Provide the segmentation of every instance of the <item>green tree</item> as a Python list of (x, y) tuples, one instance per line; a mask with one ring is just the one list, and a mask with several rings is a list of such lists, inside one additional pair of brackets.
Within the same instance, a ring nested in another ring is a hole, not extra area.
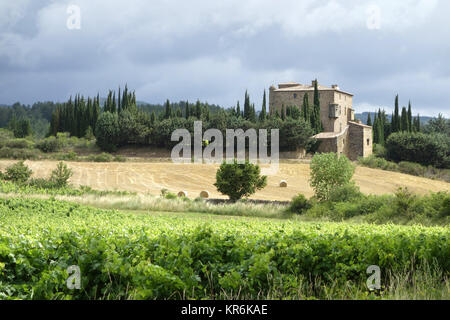
[(402, 110), (401, 114), (400, 127), (400, 131), (409, 131), (408, 128), (408, 116), (407, 111), (405, 107), (403, 107)]
[(342, 186), (347, 185), (350, 181), (354, 173), (355, 168), (348, 158), (343, 155), (339, 156), (335, 153), (324, 153), (322, 154), (317, 154), (313, 157), (310, 165), (311, 171), (310, 185), (314, 189), (316, 197), (321, 201), (328, 200), (331, 191), (336, 188)]
[(215, 185), (218, 191), (225, 195), (229, 196), (230, 200), (237, 201), (243, 197), (247, 197), (253, 194), (258, 190), (263, 189), (267, 184), (267, 176), (260, 176), (260, 167), (247, 161), (244, 163), (239, 163), (235, 160), (231, 163), (223, 163), (218, 170), (216, 174), (216, 181)]
[(266, 91), (264, 90), (262, 106), (262, 109), (259, 115), (259, 121), (263, 122), (266, 118)]
[(116, 150), (119, 144), (120, 140), (120, 131), (118, 117), (118, 113), (105, 112), (101, 114), (98, 120), (95, 135), (97, 140), (97, 144), (102, 150), (106, 151), (111, 152)]
[(369, 126), (373, 126), (372, 125), (371, 115), (369, 111), (367, 120), (366, 124)]
[(407, 131), (411, 132), (413, 128), (412, 127), (412, 116), (411, 103), (409, 100), (408, 107), (407, 115), (408, 125), (408, 129)]
[(72, 170), (69, 168), (67, 166), (63, 161), (59, 162), (56, 169), (52, 171), (50, 181), (54, 183), (58, 188), (62, 188), (67, 186), (68, 185), (68, 181), (73, 174)]

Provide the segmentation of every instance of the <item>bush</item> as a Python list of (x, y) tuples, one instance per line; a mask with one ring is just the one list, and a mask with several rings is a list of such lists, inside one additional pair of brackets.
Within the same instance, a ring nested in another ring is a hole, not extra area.
[(349, 183), (353, 175), (355, 168), (348, 158), (343, 155), (339, 156), (335, 153), (325, 153), (321, 154), (317, 154), (313, 157), (310, 165), (311, 171), (311, 176), (310, 183), (315, 192), (317, 199), (321, 200), (327, 200), (332, 189), (333, 189), (339, 186), (343, 186)]
[(33, 178), (28, 181), (27, 185), (38, 189), (57, 189), (58, 187), (54, 182), (47, 179), (41, 178)]
[(6, 141), (5, 146), (11, 148), (24, 149), (28, 149), (33, 148), (34, 144), (34, 143), (28, 140), (21, 138), (17, 139), (11, 139), (13, 140)]
[(422, 176), (426, 174), (427, 168), (417, 163), (403, 161), (398, 164), (400, 172), (417, 176)]
[(75, 152), (71, 151), (66, 153), (60, 153), (56, 154), (51, 158), (58, 160), (63, 161), (74, 161), (78, 159), (78, 155)]
[(39, 158), (40, 156), (40, 151), (36, 149), (17, 149), (6, 147), (4, 147), (0, 149), (0, 158), (8, 159), (25, 160), (35, 160)]
[(267, 184), (267, 176), (260, 176), (260, 167), (247, 161), (244, 163), (238, 163), (235, 158), (232, 164), (224, 162), (220, 167), (216, 174), (216, 183), (214, 184), (219, 192), (228, 196), (233, 201), (237, 201), (243, 197), (247, 197), (253, 194), (258, 190), (263, 189)]
[(303, 213), (312, 207), (311, 203), (308, 200), (303, 194), (299, 194), (293, 198), (289, 207), (288, 211), (290, 212), (299, 214)]
[(357, 200), (363, 196), (358, 186), (356, 186), (354, 182), (341, 186), (332, 189), (329, 194), (329, 201), (334, 202), (353, 202)]
[(59, 151), (63, 146), (62, 140), (55, 138), (57, 137), (52, 136), (47, 138), (43, 139), (36, 144), (36, 147), (42, 151), (46, 153)]
[(436, 134), (413, 133), (407, 132), (398, 132), (390, 135), (386, 142), (387, 155), (388, 159), (398, 162), (403, 161), (415, 162), (425, 165), (431, 165), (442, 168), (450, 166), (450, 143), (448, 142), (449, 138), (442, 135)]
[(115, 159), (114, 158), (111, 154), (103, 152), (103, 153), (95, 155), (91, 155), (87, 158), (89, 161), (98, 162), (111, 162)]
[(17, 163), (6, 168), (5, 179), (11, 181), (20, 183), (24, 183), (29, 179), (32, 174), (32, 170), (30, 169), (29, 169), (22, 161)]
[(373, 154), (377, 157), (381, 158), (385, 158), (387, 154), (387, 150), (386, 149), (383, 145), (378, 144), (374, 144), (373, 147)]
[(62, 162), (59, 162), (56, 169), (52, 171), (50, 181), (54, 183), (58, 188), (66, 187), (68, 185), (68, 181), (73, 174), (72, 170), (67, 167), (67, 165)]

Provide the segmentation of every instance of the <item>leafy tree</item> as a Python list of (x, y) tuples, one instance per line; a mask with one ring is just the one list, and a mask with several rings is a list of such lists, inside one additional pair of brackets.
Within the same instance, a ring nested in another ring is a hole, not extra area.
[(67, 166), (63, 161), (59, 162), (56, 169), (52, 171), (50, 181), (55, 184), (56, 187), (60, 188), (65, 187), (68, 185), (68, 181), (73, 174), (72, 170), (69, 168)]
[(335, 153), (325, 153), (321, 154), (317, 154), (313, 157), (310, 165), (311, 171), (310, 185), (314, 189), (316, 197), (321, 201), (328, 200), (331, 191), (337, 187), (345, 185), (349, 183), (354, 173), (355, 168), (348, 158), (343, 155), (339, 156)]
[(425, 165), (430, 165), (438, 167), (448, 167), (450, 164), (450, 137), (442, 134), (432, 134), (401, 132), (391, 134), (387, 140), (386, 145), (388, 159), (399, 162), (404, 161), (416, 162)]
[(247, 197), (253, 194), (258, 190), (263, 189), (267, 184), (267, 176), (260, 176), (260, 167), (247, 161), (244, 163), (238, 163), (235, 158), (234, 163), (223, 163), (218, 170), (216, 174), (216, 183), (214, 184), (219, 192), (228, 196), (233, 201), (237, 201), (243, 197)]
[(116, 150), (120, 142), (120, 131), (118, 117), (118, 113), (105, 112), (101, 114), (97, 123), (96, 130), (95, 134), (97, 139), (97, 144), (101, 149), (105, 151), (112, 152)]

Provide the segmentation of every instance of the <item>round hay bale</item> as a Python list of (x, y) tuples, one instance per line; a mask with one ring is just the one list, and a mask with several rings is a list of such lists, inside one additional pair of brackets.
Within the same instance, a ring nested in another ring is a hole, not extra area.
[(285, 180), (281, 180), (279, 186), (283, 188), (286, 188), (287, 186), (287, 181)]
[(200, 192), (200, 197), (203, 198), (209, 198), (210, 195), (208, 191), (205, 190)]
[(181, 191), (178, 193), (178, 197), (187, 197), (188, 195), (187, 191)]

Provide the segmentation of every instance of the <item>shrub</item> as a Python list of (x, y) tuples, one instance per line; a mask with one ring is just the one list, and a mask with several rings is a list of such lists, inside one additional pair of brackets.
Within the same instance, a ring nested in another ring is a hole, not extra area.
[(15, 182), (22, 183), (26, 182), (30, 177), (32, 175), (32, 171), (33, 170), (29, 169), (22, 161), (10, 166), (6, 169), (5, 179), (8, 180)]
[(51, 158), (53, 158), (57, 160), (63, 161), (73, 161), (78, 159), (78, 155), (75, 152), (71, 151), (66, 153), (60, 153), (56, 154)]
[(87, 158), (89, 161), (98, 162), (111, 162), (115, 159), (114, 158), (111, 154), (103, 152), (103, 153), (95, 155), (91, 155)]
[(403, 161), (415, 162), (425, 165), (432, 165), (438, 167), (445, 167), (449, 165), (450, 154), (448, 138), (442, 135), (436, 134), (413, 133), (407, 132), (398, 132), (390, 135), (386, 141), (387, 157), (391, 160), (398, 162)]
[(52, 171), (50, 181), (54, 183), (56, 186), (60, 188), (65, 187), (68, 185), (68, 181), (73, 174), (72, 170), (67, 167), (67, 165), (62, 162), (59, 162), (56, 169)]
[(25, 160), (34, 160), (39, 158), (40, 156), (40, 151), (36, 149), (17, 149), (6, 147), (4, 147), (0, 149), (0, 158), (10, 159)]
[(386, 149), (383, 145), (378, 144), (374, 144), (373, 147), (373, 154), (377, 157), (381, 158), (385, 158), (387, 154), (387, 150)]
[(354, 184), (356, 183), (352, 182), (342, 186), (338, 186), (330, 191), (328, 200), (332, 202), (352, 202), (362, 197), (363, 195), (360, 191), (359, 187)]
[(427, 168), (417, 163), (403, 161), (398, 164), (399, 166), (399, 171), (403, 173), (419, 176), (423, 176), (427, 170)]
[(59, 151), (62, 147), (63, 145), (61, 140), (53, 136), (43, 139), (36, 144), (36, 147), (42, 151), (46, 153)]
[(41, 178), (33, 178), (28, 181), (27, 185), (39, 189), (54, 189), (58, 188), (55, 182), (51, 181), (47, 179)]
[(216, 183), (214, 184), (219, 192), (228, 196), (233, 201), (237, 201), (243, 197), (247, 197), (259, 190), (264, 188), (267, 184), (267, 176), (260, 176), (260, 167), (247, 161), (244, 163), (238, 163), (236, 159), (231, 163), (224, 162), (220, 167), (216, 174)]
[(303, 213), (312, 207), (311, 203), (308, 200), (303, 194), (299, 194), (293, 198), (290, 205), (288, 210), (293, 213), (297, 213), (299, 214)]
[(17, 138), (19, 139), (14, 139), (7, 141), (6, 140), (5, 146), (10, 148), (25, 149), (33, 148), (34, 143), (30, 141), (22, 138)]
[(317, 199), (322, 200), (327, 200), (331, 190), (339, 186), (342, 186), (348, 184), (353, 175), (355, 168), (348, 158), (343, 155), (339, 156), (335, 153), (324, 153), (322, 154), (317, 154), (313, 157), (310, 165), (311, 171), (311, 176), (310, 183), (315, 192)]

